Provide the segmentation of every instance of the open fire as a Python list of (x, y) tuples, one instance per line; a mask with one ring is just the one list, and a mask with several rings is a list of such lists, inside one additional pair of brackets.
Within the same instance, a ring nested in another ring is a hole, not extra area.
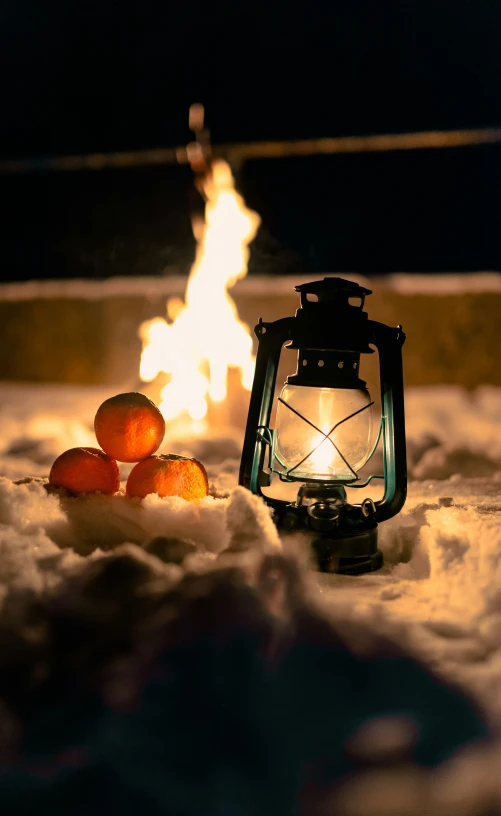
[(139, 375), (144, 382), (153, 382), (162, 372), (170, 378), (161, 391), (160, 409), (165, 419), (172, 420), (188, 415), (192, 421), (203, 420), (208, 410), (208, 400), (218, 404), (226, 399), (229, 368), (237, 368), (243, 388), (251, 390), (255, 363), (252, 340), (248, 327), (239, 318), (236, 306), (227, 290), (246, 275), (249, 253), (248, 246), (253, 239), (260, 224), (260, 216), (247, 208), (242, 197), (236, 190), (231, 169), (225, 161), (216, 161), (202, 183), (206, 199), (205, 221), (201, 224), (194, 221), (193, 228), (198, 247), (194, 263), (190, 272), (184, 302), (178, 298), (170, 298), (167, 303), (167, 319), (158, 317), (141, 324), (140, 333), (143, 344)]

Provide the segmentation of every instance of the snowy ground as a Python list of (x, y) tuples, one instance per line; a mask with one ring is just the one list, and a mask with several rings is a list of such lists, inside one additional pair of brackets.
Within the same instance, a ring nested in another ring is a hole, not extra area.
[[(300, 538), (280, 542), (264, 506), (236, 485), (240, 441), (237, 431), (183, 441), (167, 439), (164, 449), (191, 452), (207, 464), (212, 494), (197, 506), (175, 499), (91, 496), (75, 499), (45, 489), (51, 462), (64, 448), (95, 443), (91, 426), (96, 407), (110, 394), (106, 389), (5, 384), (0, 393), (0, 598), (4, 611), (0, 637), (0, 665), (13, 682), (0, 680), (0, 710), (7, 710), (0, 731), (0, 754), (10, 772), (0, 773), (0, 801), (13, 802), (23, 788), (26, 808), (41, 800), (52, 808), (47, 779), (69, 783), (49, 762), (84, 743), (93, 746), (93, 761), (71, 760), (65, 771), (78, 787), (81, 774), (102, 804), (136, 812), (147, 801), (147, 813), (295, 813), (297, 800), (306, 797), (300, 813), (381, 814), (501, 814), (501, 756), (495, 736), (501, 724), (501, 390), (485, 387), (470, 395), (455, 386), (414, 389), (405, 395), (411, 480), (407, 505), (397, 518), (379, 526), (385, 566), (381, 572), (357, 578), (318, 575), (309, 571)], [(150, 724), (134, 721), (133, 738), (120, 740), (106, 718), (112, 710), (123, 730), (123, 711), (137, 711), (138, 673), (176, 648), (210, 630), (210, 653), (189, 698), (170, 689), (177, 702), (164, 727), (173, 737), (173, 756), (161, 759), (158, 745), (151, 747), (151, 723), (166, 713), (153, 693), (148, 698)], [(81, 721), (57, 732), (79, 706), (67, 702), (67, 672), (93, 677), (84, 694), (107, 700), (106, 717), (93, 713), (96, 729), (82, 737)], [(58, 734), (50, 751), (43, 742), (45, 699), (58, 688), (66, 702), (50, 725)], [(158, 537), (189, 539), (197, 545), (179, 566)], [(124, 796), (108, 800), (108, 786), (90, 775), (97, 756)], [(275, 687), (250, 658), (260, 652), (263, 637)], [(241, 637), (257, 638), (256, 649), (230, 651), (242, 620)], [(450, 759), (457, 749), (485, 735), (491, 727), (495, 740), (477, 743), (465, 755)], [(175, 639), (157, 619), (160, 610), (180, 627)], [(83, 644), (81, 651), (54, 647), (58, 635)], [(98, 642), (104, 630), (100, 657), (88, 654), (85, 637)], [(208, 755), (225, 756), (239, 757), (232, 772)], [(137, 767), (137, 756), (147, 756), (132, 785), (125, 768)], [(330, 655), (352, 655), (360, 662), (329, 664)], [(112, 583), (95, 588), (114, 564), (118, 565)], [(45, 627), (41, 637), (33, 618), (33, 602)], [(91, 806), (65, 812), (102, 812)], [(293, 654), (300, 671), (294, 688)], [(247, 552), (221, 555), (230, 546)], [(190, 745), (182, 747), (185, 733), (192, 733)], [(423, 769), (447, 761), (431, 774)], [(210, 734), (200, 725), (211, 721)]]

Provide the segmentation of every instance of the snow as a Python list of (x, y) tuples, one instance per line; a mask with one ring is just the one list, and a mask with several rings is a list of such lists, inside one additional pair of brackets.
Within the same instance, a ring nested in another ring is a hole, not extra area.
[[(49, 811), (52, 791), (85, 784), (94, 812), (232, 813), (294, 813), (298, 796), (306, 797), (307, 814), (419, 814), (469, 816), (501, 812), (498, 735), (501, 717), (501, 389), (485, 386), (470, 394), (457, 386), (408, 389), (406, 403), (411, 483), (405, 509), (378, 529), (386, 564), (380, 572), (356, 578), (311, 573), (301, 537), (279, 538), (266, 506), (237, 485), (240, 432), (234, 429), (201, 437), (167, 440), (170, 449), (195, 455), (207, 464), (212, 494), (198, 504), (152, 495), (143, 500), (96, 495), (74, 498), (46, 486), (52, 459), (69, 446), (95, 444), (91, 424), (96, 407), (111, 394), (104, 388), (5, 384), (0, 393), (0, 609), (0, 707), (7, 712), (0, 730), (0, 759), (10, 771), (0, 773), (0, 801), (9, 802), (23, 793), (20, 807)], [(64, 769), (63, 755), (84, 745), (91, 756)], [(63, 688), (69, 671), (79, 701), (51, 689)], [(154, 555), (174, 549), (188, 556), (167, 563)], [(44, 743), (45, 719), (73, 725), (54, 729)], [(99, 766), (104, 779), (96, 781), (90, 769)], [(22, 753), (16, 739), (22, 729)]]
[[(96, 300), (118, 297), (138, 297), (155, 300), (167, 296), (176, 295), (183, 296), (186, 288), (186, 276), (171, 274), (164, 276), (118, 277), (100, 280), (79, 279), (65, 280), (37, 280), (0, 284), (0, 301), (14, 301), (69, 298), (73, 299)], [(365, 276), (344, 272), (342, 277), (356, 282), (373, 290), (388, 288), (404, 295), (425, 294), (441, 295), (465, 293), (501, 292), (501, 276), (498, 272), (482, 271), (473, 273), (441, 274), (393, 274), (379, 277), (375, 281)], [(247, 277), (236, 284), (233, 291), (250, 296), (262, 296), (263, 292), (290, 296), (295, 285), (316, 280), (324, 276), (320, 273), (316, 275), (288, 276), (278, 276), (272, 282), (269, 276), (255, 275)]]
[(469, 293), (501, 292), (501, 276), (498, 272), (480, 271), (473, 273), (459, 273), (453, 274), (449, 273), (428, 275), (424, 274), (404, 274), (400, 273), (384, 276), (383, 283), (394, 291), (407, 295), (424, 294), (443, 295), (453, 295)]
[(184, 295), (186, 287), (186, 276), (170, 275), (166, 277), (116, 277), (102, 280), (76, 279), (50, 280), (37, 280), (7, 283), (0, 284), (0, 301), (16, 301), (46, 299), (58, 299), (71, 298), (89, 300), (100, 300), (104, 298), (121, 297), (135, 297), (156, 298), (168, 295)]

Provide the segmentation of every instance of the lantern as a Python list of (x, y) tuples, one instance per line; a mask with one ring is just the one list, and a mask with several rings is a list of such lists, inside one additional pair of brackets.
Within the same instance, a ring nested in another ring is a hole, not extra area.
[[(239, 483), (261, 497), (272, 507), (275, 521), (280, 530), (307, 534), (318, 570), (358, 575), (380, 568), (384, 560), (377, 546), (377, 524), (396, 515), (405, 503), (407, 481), (401, 348), (405, 339), (401, 325), (395, 328), (370, 320), (363, 310), (365, 298), (371, 291), (351, 281), (333, 277), (294, 287), (300, 294), (300, 307), (294, 316), (267, 323), (260, 320), (255, 329), (259, 344), (240, 469)], [(381, 417), (376, 418), (374, 404), (366, 384), (360, 377), (360, 356), (374, 353), (372, 345), (378, 350), (381, 399)], [(297, 350), (297, 371), (287, 377), (277, 402), (274, 429), (270, 425), (275, 398), (277, 372), (282, 350), (287, 342), (286, 348)], [(287, 501), (265, 495), (262, 489), (271, 486), (273, 473), (282, 481), (299, 483), (296, 501)], [(378, 502), (366, 495), (360, 503), (348, 503), (346, 488), (366, 489), (375, 478), (384, 481), (384, 495)], [(383, 474), (370, 474), (364, 481), (358, 472), (370, 461), (381, 440), (383, 451)]]

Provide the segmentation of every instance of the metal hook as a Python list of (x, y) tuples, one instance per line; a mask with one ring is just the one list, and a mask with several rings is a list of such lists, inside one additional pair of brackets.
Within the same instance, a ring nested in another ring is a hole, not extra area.
[(361, 509), (362, 515), (366, 518), (368, 518), (376, 513), (376, 509), (374, 501), (370, 498), (365, 498), (361, 504)]

